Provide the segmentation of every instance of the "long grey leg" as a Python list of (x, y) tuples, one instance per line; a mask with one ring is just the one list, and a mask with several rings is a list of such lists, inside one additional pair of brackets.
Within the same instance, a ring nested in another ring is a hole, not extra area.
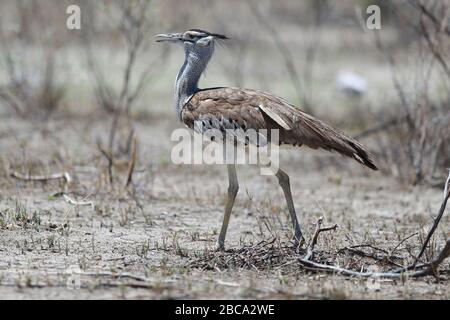
[(235, 164), (228, 164), (227, 166), (229, 182), (228, 191), (228, 197), (225, 209), (225, 211), (221, 231), (218, 240), (218, 249), (223, 249), (224, 247), (225, 239), (229, 221), (232, 210), (235, 200), (237, 194), (239, 189), (238, 181), (237, 177)]
[(297, 217), (295, 210), (291, 192), (289, 176), (285, 172), (280, 169), (279, 168), (276, 174), (280, 185), (284, 193), (286, 200), (291, 219), (295, 233), (295, 239), (296, 245), (303, 240), (302, 232), (300, 226), (298, 222)]

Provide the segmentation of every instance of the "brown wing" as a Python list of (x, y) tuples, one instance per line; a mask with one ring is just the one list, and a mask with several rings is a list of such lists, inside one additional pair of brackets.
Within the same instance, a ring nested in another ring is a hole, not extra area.
[(321, 148), (332, 151), (336, 151), (354, 159), (372, 169), (378, 170), (370, 155), (360, 143), (340, 131), (302, 111), (281, 98), (260, 91), (236, 88), (212, 88), (198, 91), (187, 101), (182, 111), (182, 121), (189, 127), (195, 130), (195, 123), (201, 123), (202, 127), (208, 129), (212, 128), (221, 130), (242, 128), (243, 130), (252, 129), (258, 130), (263, 129), (279, 129), (280, 144), (287, 144), (300, 146), (304, 144), (314, 149)]

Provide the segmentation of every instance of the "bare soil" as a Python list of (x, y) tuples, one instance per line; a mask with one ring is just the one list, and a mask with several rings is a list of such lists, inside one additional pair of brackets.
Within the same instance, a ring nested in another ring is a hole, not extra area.
[[(448, 276), (449, 262), (442, 264), (441, 280), (431, 276), (418, 279), (364, 279), (306, 271), (296, 260), (299, 253), (290, 244), (291, 228), (283, 195), (274, 177), (260, 176), (256, 167), (238, 167), (240, 188), (227, 235), (227, 252), (214, 252), (216, 239), (221, 225), (227, 187), (226, 168), (222, 166), (177, 166), (170, 162), (170, 132), (179, 125), (169, 117), (142, 119), (136, 123), (139, 156), (132, 191), (123, 189), (127, 166), (120, 163), (115, 167), (116, 182), (111, 187), (106, 176), (106, 161), (97, 148), (97, 138), (105, 135), (109, 122), (97, 117), (68, 120), (64, 118), (43, 123), (3, 117), (1, 121), (0, 240), (0, 299), (114, 299), (215, 298), (272, 299), (448, 299), (450, 295)], [(317, 247), (320, 256), (330, 263), (358, 270), (387, 270), (393, 266), (384, 260), (385, 250), (395, 256), (394, 262), (400, 265), (410, 262), (440, 205), (442, 194), (440, 189), (402, 186), (382, 172), (373, 172), (337, 155), (303, 148), (286, 150), (282, 155), (282, 165), (291, 177), (292, 190), (298, 216), (308, 240), (314, 229), (314, 224), (321, 215), (325, 217), (324, 225), (339, 224), (337, 231), (322, 234)], [(62, 181), (36, 182), (22, 181), (9, 176), (14, 171), (33, 174), (45, 174), (68, 171), (74, 181), (67, 187)], [(443, 219), (427, 257), (441, 248), (450, 226), (448, 213)], [(65, 201), (62, 191), (75, 200), (92, 201), (93, 206), (76, 206)], [(366, 256), (348, 249), (357, 245), (368, 245), (359, 248)], [(415, 233), (419, 234), (405, 241), (392, 253), (393, 249), (404, 239)]]

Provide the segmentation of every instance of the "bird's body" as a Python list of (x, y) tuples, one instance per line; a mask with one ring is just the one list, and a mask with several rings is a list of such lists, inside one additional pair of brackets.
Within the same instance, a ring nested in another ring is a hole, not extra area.
[(315, 149), (320, 148), (331, 151), (336, 151), (346, 156), (350, 157), (372, 169), (377, 169), (370, 156), (360, 143), (338, 130), (306, 113), (282, 99), (264, 92), (248, 89), (228, 88), (214, 88), (201, 90), (192, 95), (185, 103), (181, 110), (181, 119), (190, 129), (195, 129), (194, 122), (199, 121), (205, 121), (204, 128), (210, 129), (212, 125), (216, 129), (241, 129), (246, 130), (279, 129), (279, 144), (298, 146), (304, 145)]
[[(299, 146), (305, 145), (315, 149), (320, 148), (331, 151), (335, 151), (341, 154), (352, 158), (371, 169), (378, 170), (370, 155), (360, 143), (338, 130), (306, 113), (279, 97), (257, 90), (226, 87), (199, 89), (198, 82), (214, 51), (214, 39), (228, 39), (224, 36), (197, 29), (193, 29), (181, 34), (158, 35), (160, 41), (179, 42), (183, 44), (185, 52), (185, 60), (176, 78), (175, 87), (175, 108), (179, 119), (190, 128), (201, 133), (207, 129), (216, 129), (222, 131), (229, 129), (256, 130), (268, 130), (275, 129), (279, 130), (279, 140), (280, 144)], [(234, 202), (238, 187), (236, 173), (234, 165), (228, 165), (229, 181), (228, 201), (221, 233), (219, 237), (219, 247), (223, 247), (228, 222)], [(302, 236), (295, 212), (290, 189), (289, 178), (286, 173), (280, 169), (275, 173), (285, 194), (289, 210), (295, 230), (295, 238), (298, 242)]]

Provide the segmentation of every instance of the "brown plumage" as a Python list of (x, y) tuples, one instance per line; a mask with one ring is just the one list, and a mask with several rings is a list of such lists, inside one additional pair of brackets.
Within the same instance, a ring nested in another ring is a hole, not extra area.
[[(280, 143), (296, 146), (306, 145), (312, 148), (322, 148), (326, 150), (335, 151), (352, 158), (372, 169), (377, 170), (376, 166), (368, 153), (360, 143), (336, 129), (304, 112), (282, 99), (264, 92), (254, 90), (234, 88), (212, 88), (200, 90), (198, 86), (198, 82), (214, 52), (215, 42), (225, 40), (226, 36), (199, 29), (192, 29), (182, 33), (156, 34), (157, 42), (182, 43), (185, 54), (185, 60), (176, 78), (175, 85), (175, 108), (179, 119), (189, 127), (201, 133), (207, 133), (210, 128), (216, 133), (218, 128), (223, 133), (226, 129), (241, 129), (245, 131), (251, 129), (258, 131), (258, 139), (251, 141), (245, 137), (245, 141), (239, 141), (246, 144), (253, 143), (260, 143), (260, 137), (267, 132), (266, 140), (271, 141), (270, 137), (271, 129), (278, 129)], [(223, 250), (227, 230), (232, 210), (239, 187), (236, 170), (235, 163), (227, 163), (228, 179), (228, 195), (221, 230), (218, 239), (218, 248)], [(294, 231), (294, 238), (296, 245), (300, 244), (303, 239), (301, 228), (296, 215), (288, 174), (276, 166), (271, 169), (277, 178), (285, 196)], [(210, 135), (212, 141), (216, 136)], [(243, 137), (236, 135), (237, 139)]]
[(314, 149), (320, 148), (331, 151), (335, 151), (341, 154), (354, 159), (360, 163), (372, 169), (378, 170), (371, 156), (359, 142), (333, 127), (322, 121), (317, 119), (282, 99), (267, 93), (255, 90), (225, 87), (205, 89), (193, 94), (187, 101), (181, 111), (181, 119), (189, 127), (194, 129), (194, 122), (200, 120), (206, 120), (210, 122), (211, 126), (217, 129), (234, 129), (238, 127), (244, 129), (279, 129), (280, 141), (284, 144), (299, 146), (305, 145)]

